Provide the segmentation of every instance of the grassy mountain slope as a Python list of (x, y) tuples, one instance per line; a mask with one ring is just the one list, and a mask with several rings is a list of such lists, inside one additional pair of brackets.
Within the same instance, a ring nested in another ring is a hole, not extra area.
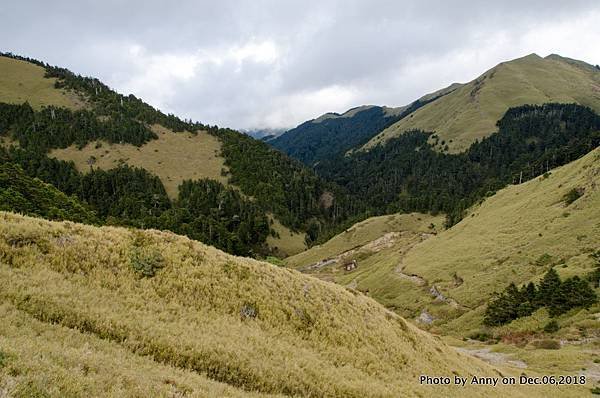
[[(481, 325), (482, 313), (489, 298), (495, 291), (502, 291), (511, 281), (520, 284), (536, 280), (552, 266), (556, 266), (561, 276), (583, 275), (592, 270), (593, 262), (589, 254), (600, 247), (600, 149), (596, 149), (582, 158), (520, 185), (510, 185), (471, 209), (463, 220), (451, 228), (435, 235), (411, 239), (369, 255), (360, 262), (357, 271), (339, 274), (335, 279), (338, 283), (353, 286), (407, 317), (417, 317), (424, 310), (434, 315), (442, 331), (446, 322), (451, 321), (449, 328), (461, 335), (466, 335)], [(289, 263), (293, 266), (305, 266), (328, 257), (340, 250), (319, 253), (320, 246), (290, 258)], [(570, 205), (565, 203), (565, 195), (575, 188), (584, 194)], [(372, 220), (358, 225), (374, 225), (372, 234), (369, 230), (370, 239), (382, 238), (383, 234)], [(342, 233), (323, 246), (333, 248), (347, 233)], [(433, 286), (449, 300), (445, 301), (435, 297), (430, 290)]]
[(54, 88), (57, 78), (44, 78), (45, 70), (42, 66), (19, 60), (6, 57), (0, 56), (0, 101), (19, 104), (27, 101), (36, 109), (50, 105), (66, 107), (72, 109), (79, 109), (85, 106), (85, 101), (80, 95), (68, 90)]
[[(432, 331), (462, 339), (446, 338), (448, 342), (491, 361), (528, 366), (528, 371), (535, 370), (543, 373), (582, 372), (589, 377), (588, 387), (594, 387), (600, 379), (599, 367), (593, 361), (597, 359), (600, 324), (600, 305), (596, 304), (589, 309), (574, 309), (556, 318), (560, 329), (554, 333), (543, 332), (551, 318), (545, 308), (501, 327), (490, 328), (482, 326), (484, 310), (494, 292), (500, 292), (511, 282), (521, 285), (531, 281), (537, 282), (550, 267), (554, 267), (563, 279), (577, 275), (585, 278), (594, 268), (595, 260), (589, 255), (600, 248), (600, 148), (582, 158), (520, 185), (511, 185), (470, 209), (466, 217), (450, 229), (434, 234), (424, 230), (394, 236), (390, 245), (368, 251), (368, 244), (346, 258), (358, 260), (358, 268), (350, 272), (340, 270), (340, 262), (311, 268), (306, 266), (334, 257), (347, 249), (339, 245), (349, 233), (342, 233), (325, 244), (288, 259), (290, 265), (321, 278), (334, 281), (365, 293), (387, 307)], [(385, 238), (387, 230), (380, 230), (379, 217), (356, 225), (367, 229), (362, 233), (377, 242)], [(537, 349), (535, 341), (544, 339), (563, 340), (563, 347), (558, 351)], [(501, 339), (499, 344), (490, 345), (461, 340), (481, 333)], [(565, 195), (575, 189), (584, 194), (569, 205), (565, 201)]]
[(306, 234), (301, 232), (294, 232), (280, 223), (276, 218), (270, 216), (271, 227), (275, 234), (276, 235), (270, 235), (267, 239), (267, 244), (274, 250), (273, 254), (282, 258), (302, 252), (307, 249), (306, 240)]
[[(312, 264), (341, 255), (346, 252), (362, 247), (388, 234), (392, 234), (405, 231), (415, 233), (433, 233), (443, 225), (443, 216), (436, 217), (425, 214), (415, 213), (409, 214), (395, 214), (383, 216), (372, 217), (356, 224), (321, 245), (316, 245), (305, 251), (296, 255), (286, 258), (286, 264), (295, 268), (303, 268)], [(348, 255), (346, 260), (350, 260), (353, 257)]]
[(147, 357), (133, 354), (118, 344), (75, 329), (42, 321), (9, 303), (0, 303), (0, 317), (4, 320), (0, 324), (0, 391), (4, 396), (15, 397), (171, 397), (183, 396), (190, 397), (261, 397), (267, 394), (247, 392), (223, 383), (217, 382), (195, 372), (156, 362)]
[(222, 171), (227, 171), (221, 152), (221, 142), (212, 135), (202, 132), (197, 134), (185, 133), (175, 133), (159, 125), (153, 125), (152, 130), (158, 135), (158, 139), (150, 141), (139, 147), (129, 144), (112, 144), (100, 141), (95, 143), (90, 143), (80, 149), (73, 145), (67, 148), (59, 148), (51, 151), (48, 156), (67, 161), (73, 161), (77, 169), (82, 172), (90, 171), (90, 158), (92, 158), (92, 167), (107, 170), (124, 163), (137, 167), (143, 168), (160, 178), (171, 200), (177, 198), (179, 185), (185, 180), (192, 180), (204, 178), (214, 179), (228, 186), (228, 179)]
[(436, 132), (442, 140), (440, 150), (447, 144), (450, 152), (459, 152), (465, 150), (475, 140), (489, 135), (496, 130), (495, 124), (508, 108), (525, 104), (539, 104), (553, 102), (576, 103), (590, 107), (600, 112), (600, 71), (591, 65), (554, 55), (543, 58), (533, 54), (525, 57), (502, 63), (491, 69), (475, 79), (436, 101), (426, 105), (384, 130), (366, 144), (365, 148), (381, 143), (408, 130), (417, 129)]
[[(581, 159), (552, 171), (548, 177), (540, 177), (520, 185), (511, 185), (472, 209), (465, 219), (455, 226), (411, 250), (401, 262), (405, 273), (414, 273), (436, 285), (440, 291), (470, 309), (476, 309), (483, 305), (494, 291), (500, 291), (511, 282), (519, 284), (538, 279), (550, 266), (555, 266), (561, 276), (581, 275), (592, 270), (593, 262), (589, 254), (600, 247), (600, 149), (596, 149)], [(565, 201), (565, 195), (574, 189), (582, 190), (583, 196), (568, 205)], [(464, 281), (460, 284), (455, 283), (454, 273)]]
[[(6, 321), (0, 327), (0, 387), (11, 393), (86, 396), (129, 395), (166, 392), (183, 393), (238, 396), (247, 391), (265, 394), (359, 397), (448, 395), (453, 387), (426, 387), (417, 385), (420, 374), (497, 376), (497, 370), (459, 353), (364, 296), (304, 275), (253, 260), (230, 256), (203, 244), (169, 233), (105, 227), (97, 228), (66, 222), (58, 223), (0, 212), (0, 279), (2, 283), (0, 311)], [(543, 396), (550, 390), (478, 387), (461, 389), (461, 396)], [(113, 363), (118, 365), (120, 376), (113, 380)], [(41, 361), (32, 359), (41, 352), (45, 354)]]

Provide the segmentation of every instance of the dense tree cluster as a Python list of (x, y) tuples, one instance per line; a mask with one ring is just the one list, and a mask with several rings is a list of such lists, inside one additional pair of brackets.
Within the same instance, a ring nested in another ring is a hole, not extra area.
[(162, 212), (170, 208), (171, 204), (168, 198), (164, 187), (159, 178), (140, 168), (134, 168), (126, 165), (122, 165), (116, 168), (105, 171), (101, 169), (96, 169), (89, 173), (80, 175), (78, 187), (75, 193), (80, 199), (86, 202), (96, 209), (99, 216), (108, 220), (113, 219), (120, 220), (116, 223), (131, 225), (143, 225), (146, 219), (159, 216)]
[(473, 144), (465, 153), (451, 154), (435, 151), (431, 141), (435, 134), (421, 131), (409, 131), (368, 151), (355, 152), (350, 156), (340, 156), (318, 164), (315, 169), (323, 177), (344, 187), (352, 194), (365, 199), (370, 213), (401, 211), (443, 212), (448, 214), (449, 226), (462, 219), (464, 210), (481, 199), (510, 183), (519, 183), (543, 174), (552, 168), (574, 160), (600, 145), (600, 117), (588, 108), (572, 104), (546, 104), (538, 106), (528, 105), (510, 109), (498, 123), (499, 131)]
[(358, 200), (353, 200), (341, 189), (334, 184), (325, 182), (312, 171), (297, 161), (271, 148), (266, 144), (228, 129), (220, 129), (217, 133), (223, 144), (222, 152), (231, 173), (230, 182), (241, 188), (244, 193), (255, 198), (260, 206), (274, 213), (283, 224), (293, 229), (309, 231), (309, 240), (315, 239), (319, 233), (349, 217), (360, 206)]
[(597, 295), (587, 281), (577, 276), (572, 277), (562, 281), (556, 271), (552, 267), (544, 276), (538, 285), (531, 283), (518, 288), (512, 283), (500, 294), (489, 303), (486, 309), (483, 323), (489, 326), (499, 326), (510, 322), (520, 317), (531, 315), (535, 310), (544, 307), (548, 309), (550, 316), (554, 317), (562, 314), (574, 308), (588, 308), (597, 301)]
[(29, 177), (20, 167), (13, 164), (0, 162), (0, 210), (17, 212), (28, 215), (41, 217), (53, 220), (68, 220), (86, 223), (97, 223), (99, 218), (86, 206), (79, 202), (76, 198), (68, 196), (51, 185), (43, 182), (38, 179)]
[[(270, 230), (266, 211), (234, 190), (215, 181), (205, 180), (184, 182), (181, 186), (178, 200), (172, 202), (168, 199), (163, 185), (159, 178), (142, 169), (123, 165), (110, 170), (95, 169), (85, 174), (78, 172), (72, 163), (49, 158), (43, 153), (14, 148), (0, 150), (0, 166), (12, 172), (1, 177), (0, 208), (49, 218), (146, 228), (166, 229), (210, 244), (234, 254), (243, 255), (266, 254), (265, 242)], [(49, 185), (29, 176), (37, 177), (60, 188), (62, 192)], [(85, 209), (90, 216), (80, 215)], [(15, 174), (15, 170), (20, 170), (20, 174)], [(68, 209), (59, 211), (54, 209)]]
[(268, 218), (263, 209), (252, 201), (243, 197), (234, 189), (226, 187), (214, 180), (205, 179), (196, 181), (186, 181), (179, 187), (179, 196), (172, 208), (162, 213), (154, 222), (153, 227), (161, 229), (167, 229), (213, 245), (231, 253), (243, 255), (265, 254), (266, 248), (264, 243), (271, 232)]
[(134, 119), (124, 117), (118, 114), (111, 118), (99, 119), (95, 113), (87, 110), (72, 111), (66, 108), (46, 107), (39, 111), (34, 111), (29, 104), (16, 105), (0, 103), (0, 131), (10, 131), (13, 138), (17, 140), (22, 148), (45, 152), (52, 148), (65, 148), (73, 144), (82, 147), (89, 142), (100, 139), (113, 143), (128, 143), (139, 146), (152, 139), (159, 138), (147, 126)]

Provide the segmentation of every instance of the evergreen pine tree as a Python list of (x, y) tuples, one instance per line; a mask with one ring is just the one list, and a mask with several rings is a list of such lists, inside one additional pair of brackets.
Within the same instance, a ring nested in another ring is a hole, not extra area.
[(553, 306), (553, 300), (560, 287), (561, 283), (560, 277), (554, 268), (552, 268), (547, 271), (540, 283), (537, 292), (536, 299), (536, 303), (538, 307), (547, 306)]

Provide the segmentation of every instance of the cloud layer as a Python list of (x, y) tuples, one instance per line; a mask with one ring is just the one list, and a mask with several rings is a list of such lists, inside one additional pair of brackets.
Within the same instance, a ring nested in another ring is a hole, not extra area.
[(206, 123), (237, 128), (273, 128), (292, 127), (303, 121), (330, 111), (340, 112), (361, 104), (399, 106), (456, 81), (467, 82), (499, 62), (535, 52), (542, 56), (555, 53), (600, 65), (600, 4), (596, 1), (505, 1), (498, 4), (476, 1), (433, 2), (363, 1), (240, 1), (130, 1), (108, 0), (53, 1), (51, 7), (47, 2), (24, 0), (0, 7), (1, 50), (34, 57), (58, 65), (65, 66), (78, 73), (98, 77), (120, 92), (133, 93), (162, 110)]

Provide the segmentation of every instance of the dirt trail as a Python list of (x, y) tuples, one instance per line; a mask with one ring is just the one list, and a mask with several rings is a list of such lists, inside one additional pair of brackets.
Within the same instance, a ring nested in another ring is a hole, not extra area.
[(459, 352), (473, 356), (491, 364), (495, 366), (510, 366), (523, 369), (528, 367), (526, 363), (520, 360), (510, 358), (512, 357), (508, 354), (493, 352), (488, 348), (476, 349), (454, 348)]
[(449, 297), (444, 296), (435, 285), (429, 285), (428, 281), (416, 274), (408, 274), (404, 272), (404, 266), (401, 262), (395, 269), (395, 273), (402, 278), (410, 281), (416, 285), (421, 287), (428, 288), (430, 294), (435, 297), (436, 300), (444, 302), (455, 308), (463, 308), (468, 309), (468, 307), (462, 305), (455, 300)]
[[(398, 240), (401, 237), (406, 233), (413, 233), (406, 231), (399, 232), (389, 232), (378, 238), (363, 245), (356, 246), (335, 256), (329, 257), (299, 269), (302, 272), (308, 272), (318, 270), (330, 265), (342, 263), (348, 258), (361, 251), (366, 251), (376, 253), (382, 250), (392, 247)], [(422, 240), (432, 235), (423, 233), (421, 234)]]

